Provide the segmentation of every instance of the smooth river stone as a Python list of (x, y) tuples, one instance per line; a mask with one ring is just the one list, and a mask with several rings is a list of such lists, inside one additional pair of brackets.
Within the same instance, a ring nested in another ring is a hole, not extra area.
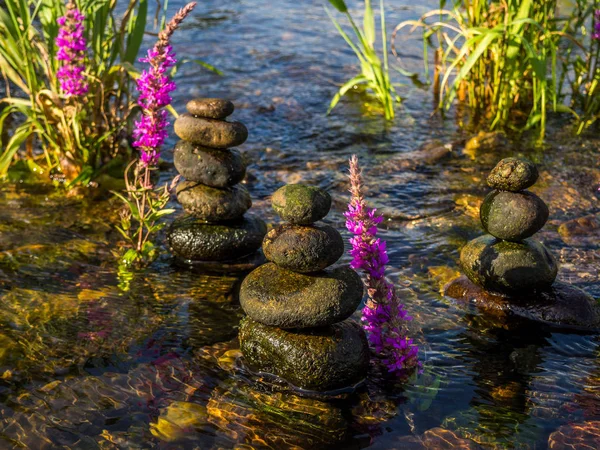
[(469, 304), (473, 304), (485, 312), (497, 316), (510, 316), (512, 321), (518, 317), (564, 328), (587, 330), (600, 330), (600, 304), (592, 297), (580, 289), (561, 282), (556, 282), (550, 287), (541, 291), (518, 293), (509, 297), (503, 296), (489, 292), (472, 282), (464, 275), (447, 284), (444, 289), (444, 295), (453, 299)]
[(548, 219), (549, 211), (547, 205), (536, 195), (528, 191), (512, 192), (494, 190), (487, 195), (482, 204), (480, 211), (480, 218), (484, 229), (490, 234), (499, 239), (514, 241), (520, 241), (533, 235), (543, 227)]
[(510, 157), (502, 160), (494, 167), (487, 179), (487, 182), (490, 187), (496, 189), (517, 192), (532, 186), (537, 181), (539, 174), (535, 165), (527, 159)]
[(243, 216), (246, 211), (251, 207), (252, 203), (250, 195), (245, 187), (241, 185), (236, 185), (228, 188), (218, 189), (198, 183), (190, 181), (185, 181), (178, 184), (176, 191), (177, 199), (187, 213), (207, 222), (217, 222), (237, 219)]
[(520, 292), (548, 288), (555, 280), (558, 269), (556, 261), (544, 245), (531, 239), (527, 239), (519, 243), (500, 240), (488, 235), (484, 235), (467, 243), (461, 252), (460, 259), (462, 269), (471, 281), (490, 291), (508, 295)]
[(242, 219), (222, 224), (207, 224), (189, 215), (175, 220), (166, 231), (167, 242), (171, 252), (184, 260), (195, 261), (227, 261), (239, 259), (258, 250), (267, 230), (265, 223), (259, 218), (252, 216), (247, 216)]
[(275, 375), (302, 389), (324, 392), (355, 386), (366, 378), (369, 365), (369, 349), (364, 330), (356, 323), (349, 320), (327, 327), (307, 330), (285, 330), (264, 325), (249, 318), (241, 320), (239, 336), (240, 346), (245, 359), (254, 370)]
[(186, 108), (189, 113), (193, 115), (205, 118), (218, 119), (223, 119), (234, 113), (234, 105), (231, 101), (217, 98), (198, 98), (190, 100), (186, 105)]
[(246, 172), (246, 166), (243, 156), (236, 150), (218, 149), (214, 149), (198, 146), (184, 141), (180, 141), (175, 145), (174, 152), (174, 164), (178, 172), (188, 181), (197, 182), (213, 187), (222, 188), (232, 186), (243, 180)]
[(293, 224), (304, 225), (309, 225), (325, 217), (328, 213), (331, 207), (331, 196), (325, 191), (316, 187), (299, 184), (291, 184), (282, 187), (275, 192), (272, 197), (272, 205), (275, 212), (284, 220)]
[(263, 244), (263, 250), (266, 258), (281, 267), (297, 272), (315, 272), (326, 268), (335, 263), (344, 254), (344, 240), (338, 231), (329, 225), (321, 225), (305, 226), (285, 224), (272, 229), (265, 237)]
[(242, 283), (239, 296), (241, 306), (249, 317), (263, 324), (283, 328), (304, 328), (325, 326), (344, 320), (354, 313), (363, 298), (363, 284), (359, 275), (347, 265), (329, 269), (309, 275), (298, 273), (279, 267), (273, 263), (268, 263), (252, 271)]
[(240, 122), (228, 122), (219, 120), (196, 117), (188, 113), (184, 113), (177, 118), (174, 124), (174, 128), (175, 132), (182, 140), (203, 146), (213, 148), (226, 148), (239, 146), (245, 142), (248, 136), (248, 131), (244, 124)]

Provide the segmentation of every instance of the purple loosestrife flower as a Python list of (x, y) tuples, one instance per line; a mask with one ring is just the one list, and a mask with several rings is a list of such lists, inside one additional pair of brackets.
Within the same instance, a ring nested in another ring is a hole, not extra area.
[(68, 97), (85, 95), (88, 91), (88, 87), (83, 74), (85, 67), (84, 62), (86, 50), (86, 41), (83, 35), (84, 29), (83, 21), (85, 17), (81, 13), (77, 8), (73, 2), (68, 2), (66, 15), (61, 17), (56, 21), (60, 27), (56, 40), (56, 44), (58, 48), (57, 59), (63, 63), (57, 72), (57, 76), (62, 90)]
[(167, 76), (167, 71), (176, 64), (175, 54), (170, 44), (170, 39), (172, 35), (184, 19), (195, 7), (196, 3), (189, 3), (176, 14), (167, 25), (165, 29), (159, 33), (159, 39), (153, 48), (148, 50), (147, 56), (139, 60), (150, 65), (149, 70), (143, 70), (137, 81), (137, 88), (139, 92), (138, 103), (142, 110), (143, 114), (140, 120), (135, 122), (135, 128), (132, 135), (136, 138), (132, 146), (139, 148), (141, 153), (140, 158), (141, 165), (145, 167), (156, 165), (160, 155), (160, 150), (168, 135), (167, 128), (169, 124), (167, 117), (167, 112), (164, 108), (170, 104), (172, 100), (170, 93), (176, 89), (176, 84)]
[(600, 40), (600, 10), (596, 10), (595, 12), (594, 29), (592, 36), (593, 39)]
[(362, 179), (357, 157), (354, 155), (350, 161), (351, 200), (345, 216), (347, 229), (354, 235), (350, 240), (352, 248), (350, 253), (352, 257), (351, 267), (364, 272), (366, 276), (366, 283), (369, 299), (363, 311), (362, 319), (371, 347), (390, 374), (401, 376), (406, 376), (422, 366), (418, 359), (418, 348), (406, 334), (406, 322), (412, 320), (397, 296), (394, 285), (386, 280), (385, 271), (388, 260), (386, 242), (377, 237), (377, 227), (384, 219), (376, 214), (376, 210), (368, 207), (362, 193)]

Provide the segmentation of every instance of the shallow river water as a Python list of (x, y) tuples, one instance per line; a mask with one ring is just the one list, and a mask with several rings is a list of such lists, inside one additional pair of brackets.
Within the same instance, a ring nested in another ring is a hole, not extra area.
[[(600, 299), (600, 228), (592, 226), (599, 213), (599, 140), (572, 137), (556, 123), (543, 150), (524, 141), (466, 152), (455, 121), (432, 116), (432, 95), (394, 74), (404, 101), (393, 124), (386, 124), (358, 94), (343, 100), (329, 117), (324, 112), (338, 85), (355, 74), (356, 60), (328, 20), (321, 1), (209, 0), (200, 3), (173, 43), (181, 58), (202, 59), (224, 71), (219, 77), (189, 64), (176, 75), (175, 108), (181, 112), (186, 101), (195, 96), (226, 97), (237, 103), (234, 118), (247, 124), (251, 136), (243, 147), (252, 161), (246, 183), (254, 199), (253, 212), (272, 224), (278, 222), (269, 206), (269, 195), (285, 183), (307, 182), (330, 190), (335, 205), (327, 221), (346, 234), (342, 214), (347, 197), (347, 159), (356, 152), (364, 168), (369, 200), (386, 214), (382, 235), (388, 242), (391, 278), (397, 285), (414, 320), (410, 329), (420, 346), (425, 373), (400, 388), (373, 377), (352, 398), (333, 401), (312, 400), (266, 390), (240, 372), (236, 333), (242, 313), (236, 298), (242, 275), (209, 275), (177, 268), (166, 253), (142, 274), (118, 273), (113, 253), (118, 237), (112, 227), (120, 206), (116, 200), (91, 193), (69, 197), (16, 172), (0, 190), (0, 448), (164, 449), (333, 448), (337, 449), (450, 448), (561, 448), (564, 442), (577, 443), (575, 449), (600, 447), (600, 339), (597, 335), (569, 333), (530, 325), (518, 326), (501, 317), (490, 317), (444, 298), (439, 290), (458, 273), (457, 260), (461, 246), (481, 233), (477, 210), (487, 191), (485, 175), (502, 156), (527, 155), (540, 166), (540, 182), (532, 189), (550, 205), (551, 219), (539, 236), (561, 262), (559, 277)], [(416, 17), (439, 2), (430, 0), (406, 6), (389, 1), (388, 25)], [(420, 70), (420, 43), (404, 38), (407, 69)], [(452, 149), (443, 159), (428, 160), (420, 147), (436, 140)], [(168, 180), (176, 174), (170, 163), (161, 179)], [(184, 3), (179, 0), (170, 2), (171, 11)]]

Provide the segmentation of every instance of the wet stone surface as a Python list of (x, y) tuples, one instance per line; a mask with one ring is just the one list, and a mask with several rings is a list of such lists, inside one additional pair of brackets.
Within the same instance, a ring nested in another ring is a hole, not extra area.
[(240, 185), (220, 189), (189, 181), (184, 181), (179, 183), (176, 189), (177, 199), (181, 204), (185, 211), (201, 220), (208, 222), (218, 222), (237, 219), (243, 216), (246, 211), (252, 206), (250, 195), (245, 187)]
[(487, 179), (487, 183), (491, 188), (496, 189), (517, 192), (529, 188), (535, 184), (539, 176), (537, 168), (531, 161), (520, 158), (505, 158), (499, 162), (491, 172)]
[(202, 118), (194, 116), (188, 113), (184, 113), (177, 118), (174, 124), (174, 128), (175, 132), (180, 139), (195, 144), (212, 148), (224, 148), (236, 147), (244, 143), (248, 136), (248, 131), (245, 125), (240, 122), (228, 122), (219, 120)]
[(193, 115), (205, 118), (218, 119), (224, 119), (233, 113), (235, 108), (233, 103), (228, 100), (217, 98), (198, 98), (190, 100), (186, 105), (186, 108), (189, 113)]
[(179, 141), (175, 146), (173, 155), (175, 168), (187, 180), (193, 182), (198, 182), (208, 186), (219, 188), (223, 188), (232, 186), (242, 181), (246, 172), (246, 165), (243, 157), (237, 150), (215, 149), (199, 146), (183, 141)]
[(549, 216), (549, 210), (545, 203), (537, 196), (528, 191), (516, 192), (509, 192), (496, 190), (489, 193), (484, 200), (480, 210), (481, 223), (486, 232), (499, 239), (517, 242), (532, 236), (544, 226)]
[(532, 239), (528, 239), (518, 243), (500, 240), (488, 235), (484, 235), (467, 243), (461, 252), (460, 258), (461, 266), (468, 278), (475, 283), (492, 292), (505, 293), (533, 290), (550, 286), (555, 280), (558, 269), (556, 261), (543, 244)]
[(271, 230), (265, 237), (263, 244), (263, 250), (267, 259), (282, 267), (293, 271), (306, 273), (319, 271), (328, 267), (333, 264), (344, 254), (344, 242), (339, 232), (333, 227), (326, 225), (300, 226), (294, 225), (282, 225)]
[(190, 216), (177, 219), (168, 227), (166, 240), (170, 250), (176, 255), (184, 260), (199, 261), (231, 261), (248, 255), (259, 249), (267, 230), (265, 223), (260, 219), (250, 215), (241, 219), (220, 224), (208, 224), (194, 217)]
[(258, 268), (248, 275), (241, 286), (240, 295), (240, 303), (245, 312), (253, 319), (269, 326), (284, 328), (306, 328), (330, 325), (348, 318), (356, 310), (362, 299), (363, 285), (359, 275), (347, 266), (341, 266), (310, 274), (302, 274), (281, 268), (271, 262)]
[(298, 184), (291, 184), (282, 187), (273, 194), (272, 201), (273, 210), (284, 220), (293, 224), (304, 225), (309, 225), (325, 217), (328, 213), (331, 207), (331, 196), (326, 192), (316, 187)]
[(318, 391), (329, 391), (355, 385), (366, 377), (369, 361), (369, 352), (366, 337), (361, 327), (356, 323), (349, 320), (327, 327), (298, 332), (266, 326), (246, 317), (241, 323), (239, 339), (242, 351), (248, 363), (254, 370), (270, 373), (286, 380), (299, 388)]

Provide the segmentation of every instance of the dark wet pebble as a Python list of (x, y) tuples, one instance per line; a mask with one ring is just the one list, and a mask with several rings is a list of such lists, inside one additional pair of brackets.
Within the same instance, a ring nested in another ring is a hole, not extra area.
[(329, 391), (355, 385), (366, 377), (369, 364), (369, 350), (364, 330), (356, 323), (349, 320), (327, 327), (308, 330), (284, 330), (264, 325), (249, 318), (244, 318), (241, 323), (239, 337), (241, 349), (247, 362), (254, 370), (269, 373), (282, 378), (299, 388), (317, 391)]
[(279, 266), (293, 271), (306, 273), (319, 271), (335, 263), (344, 254), (344, 240), (338, 231), (329, 225), (319, 225), (305, 226), (286, 224), (272, 229), (266, 236), (263, 243), (263, 250), (267, 259), (275, 263)]
[(259, 218), (252, 216), (247, 216), (239, 220), (222, 224), (207, 224), (191, 216), (176, 219), (167, 230), (167, 241), (170, 251), (177, 256), (184, 260), (197, 261), (232, 261), (248, 255), (258, 250), (267, 231), (265, 223)]
[(502, 294), (509, 294), (522, 291), (529, 291), (549, 287), (556, 278), (558, 267), (555, 259), (543, 244), (528, 238), (520, 243), (499, 240), (488, 234), (468, 242), (461, 252), (460, 261), (463, 270), (470, 280), (488, 290)]
[(495, 190), (486, 196), (480, 210), (481, 223), (486, 231), (497, 238), (512, 241), (520, 241), (533, 235), (543, 227), (548, 219), (549, 213), (547, 205), (536, 195), (528, 191), (511, 192)]
[(243, 156), (236, 150), (218, 149), (214, 149), (198, 146), (184, 141), (180, 141), (175, 145), (174, 152), (174, 163), (177, 170), (186, 180), (201, 183), (211, 187), (222, 188), (232, 186), (243, 180), (246, 172), (246, 165)]

